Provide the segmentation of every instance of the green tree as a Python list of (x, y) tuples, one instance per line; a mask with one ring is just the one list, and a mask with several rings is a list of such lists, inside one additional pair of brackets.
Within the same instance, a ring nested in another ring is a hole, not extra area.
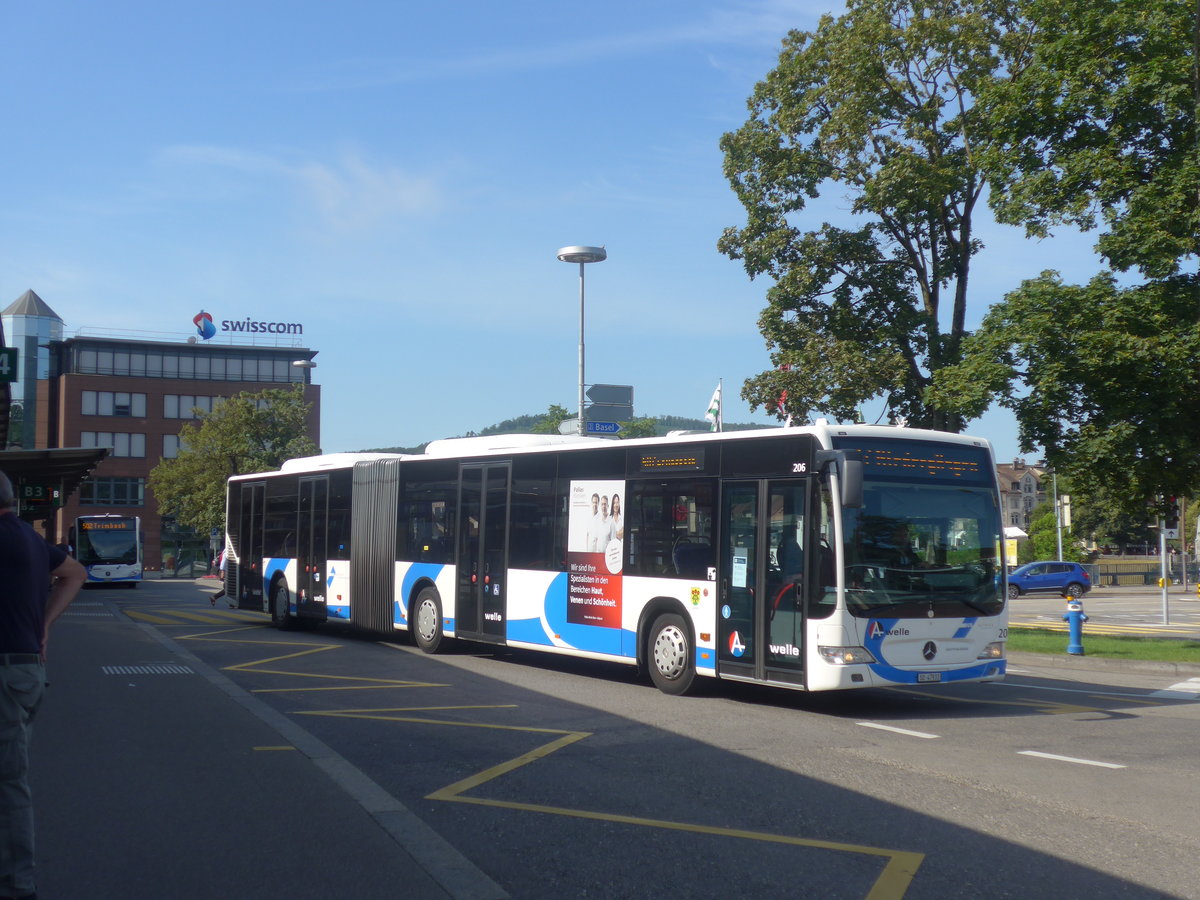
[(991, 185), (990, 203), (1002, 221), (1025, 225), (1030, 235), (1043, 236), (1061, 222), (1100, 231), (1097, 250), (1118, 271), (1138, 270), (1151, 279), (1177, 274), (1182, 261), (1200, 251), (1200, 9), (1193, 0), (1024, 0), (1023, 10), (1034, 38), (1028, 62), (1012, 77), (992, 85), (980, 101), (993, 139), (984, 155)]
[(643, 417), (620, 423), (622, 429), (618, 436), (622, 439), (627, 439), (647, 437), (653, 437), (657, 435), (657, 423), (655, 419), (650, 417)]
[[(853, 421), (861, 405), (880, 396), (910, 424), (959, 431), (965, 420), (958, 410), (928, 406), (924, 394), (933, 373), (959, 360), (966, 319), (970, 262), (981, 247), (972, 223), (985, 183), (979, 164), (987, 139), (974, 102), (1001, 75), (1014, 76), (1024, 64), (1026, 45), (1011, 3), (997, 0), (850, 0), (844, 16), (824, 16), (815, 32), (789, 32), (777, 67), (755, 88), (747, 124), (723, 137), (724, 171), (747, 214), (746, 226), (726, 229), (717, 247), (742, 263), (751, 278), (765, 275), (774, 280), (758, 324), (771, 351), (772, 368), (745, 383), (742, 397), (783, 417), (822, 412)], [(802, 229), (802, 217), (808, 200), (835, 191), (846, 197), (855, 226)]]
[(551, 404), (542, 419), (530, 428), (529, 432), (535, 434), (559, 434), (562, 423), (573, 417), (566, 408), (556, 404)]
[(1028, 540), (1019, 545), (1018, 556), (1022, 563), (1038, 560), (1053, 560), (1062, 559), (1067, 561), (1088, 562), (1088, 555), (1079, 545), (1068, 529), (1064, 528), (1062, 534), (1062, 557), (1058, 553), (1059, 534), (1053, 502), (1046, 502), (1035, 508), (1031, 516)]
[(11, 403), (9, 411), (9, 419), (8, 446), (19, 447), (24, 444), (24, 404), (18, 401)]
[(200, 424), (185, 424), (180, 432), (181, 448), (176, 458), (162, 460), (150, 473), (149, 484), (164, 513), (175, 516), (179, 523), (203, 534), (223, 526), (226, 480), (233, 475), (276, 470), (286, 459), (319, 454), (319, 450), (306, 433), (306, 418), (311, 405), (304, 402), (302, 386), (292, 388), (270, 389), (257, 393), (244, 393), (225, 399), (211, 413), (195, 410)]
[(967, 342), (962, 365), (939, 372), (930, 402), (972, 417), (996, 398), (1016, 412), (1023, 450), (1043, 446), (1047, 457), (1088, 495), (1101, 496), (1112, 485), (1122, 485), (1118, 515), (1143, 515), (1146, 500), (1191, 493), (1200, 482), (1200, 426), (1194, 413), (1200, 381), (1200, 279), (1194, 270), (1200, 241), (1200, 6), (1180, 0), (1026, 0), (1023, 8), (1033, 35), (1030, 58), (1019, 74), (988, 89), (980, 101), (993, 140), (984, 154), (995, 209), (1001, 220), (1023, 224), (1036, 237), (1063, 223), (1098, 230), (1097, 250), (1115, 270), (1128, 273), (1122, 285), (1104, 272), (1084, 286), (1065, 286), (1053, 272), (1024, 284), (990, 312), (979, 332)]
[(988, 313), (980, 329), (966, 342), (963, 363), (939, 373), (930, 397), (970, 416), (980, 415), (994, 399), (1015, 412), (1022, 448), (1044, 447), (1048, 458), (1084, 495), (1111, 496), (1111, 485), (1121, 485), (1122, 509), (1130, 514), (1158, 495), (1186, 495), (1200, 480), (1200, 418), (1195, 415), (1196, 397), (1200, 395), (1200, 325), (1196, 318), (1196, 298), (1175, 279), (1128, 288), (1119, 287), (1112, 275), (1100, 275), (1084, 286), (1065, 285), (1053, 272), (1026, 282)]

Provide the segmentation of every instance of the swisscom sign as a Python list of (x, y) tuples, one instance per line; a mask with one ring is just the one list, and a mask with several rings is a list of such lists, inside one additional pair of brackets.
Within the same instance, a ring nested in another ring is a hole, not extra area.
[[(286, 335), (303, 335), (303, 325), (299, 323), (269, 322), (247, 318), (237, 320), (220, 320), (220, 332), (227, 333)], [(198, 335), (204, 340), (208, 340), (218, 335), (218, 329), (211, 314), (202, 309), (193, 319)]]

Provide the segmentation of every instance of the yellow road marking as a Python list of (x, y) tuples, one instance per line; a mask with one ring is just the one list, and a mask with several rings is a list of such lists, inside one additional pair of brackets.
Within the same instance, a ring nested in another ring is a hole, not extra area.
[[(476, 722), (459, 722), (419, 716), (412, 713), (517, 708), (515, 704), (376, 708), (321, 711), (298, 711), (294, 714), (487, 729), (559, 735), (552, 741), (431, 793), (427, 799), (555, 815), (613, 823), (867, 855), (888, 860), (864, 900), (899, 900), (904, 896), (926, 854), (797, 837), (778, 834), (662, 820), (596, 811), (466, 796), (467, 792), (591, 736), (589, 732), (569, 732), (558, 729)], [(339, 645), (292, 644), (305, 648), (295, 652), (225, 667), (225, 671), (234, 671), (364, 683), (352, 686), (276, 689), (282, 691), (411, 687), (449, 687), (443, 684), (266, 669), (261, 667), (337, 649)], [(248, 628), (241, 628), (183, 636), (179, 639), (218, 642), (280, 646), (280, 642), (236, 639), (228, 636)], [(285, 750), (293, 747), (255, 747), (259, 750)]]
[(172, 618), (161, 616), (157, 616), (147, 612), (139, 610), (125, 610), (125, 614), (131, 619), (151, 624), (168, 625), (178, 623)]
[[(1118, 625), (1102, 623), (1088, 623), (1084, 625), (1085, 640), (1088, 633), (1112, 635), (1133, 636), (1181, 635), (1186, 636), (1194, 634), (1195, 629), (1157, 625)], [(1069, 626), (1064, 623), (1010, 619), (1010, 627), (1034, 628), (1063, 633), (1069, 632)]]
[(563, 732), (562, 736), (542, 746), (427, 795), (428, 799), (564, 816), (588, 820), (766, 842), (882, 857), (889, 860), (866, 896), (867, 900), (895, 900), (904, 896), (924, 858), (925, 854), (747, 830), (655, 819), (589, 810), (577, 809), (464, 796), (466, 792), (590, 736), (583, 732)]

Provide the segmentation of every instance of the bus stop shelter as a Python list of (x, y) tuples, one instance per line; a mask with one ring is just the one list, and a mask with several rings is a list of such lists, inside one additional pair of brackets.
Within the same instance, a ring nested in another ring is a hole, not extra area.
[(52, 449), (25, 449), (0, 451), (0, 468), (12, 482), (18, 505), (17, 510), (21, 518), (31, 522), (48, 522), (56, 510), (78, 487), (108, 453), (108, 448), (56, 448)]

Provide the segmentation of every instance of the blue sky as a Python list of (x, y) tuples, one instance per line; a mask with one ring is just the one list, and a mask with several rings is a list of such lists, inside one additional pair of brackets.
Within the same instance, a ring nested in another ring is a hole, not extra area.
[[(0, 65), (5, 138), (0, 144), (0, 308), (32, 288), (64, 318), (67, 331), (186, 340), (194, 314), (302, 323), (306, 345), (319, 351), (314, 377), (323, 390), (322, 446), (327, 452), (412, 444), (459, 434), (555, 404), (573, 409), (578, 388), (578, 267), (556, 261), (558, 247), (603, 244), (610, 258), (587, 268), (587, 382), (633, 385), (637, 415), (702, 415), (718, 379), (724, 379), (727, 422), (770, 422), (738, 398), (741, 382), (770, 365), (756, 322), (767, 287), (715, 250), (722, 228), (743, 223), (743, 213), (722, 175), (718, 139), (744, 122), (753, 85), (773, 67), (788, 28), (812, 29), (830, 4), (785, 0), (663, 0), (577, 5), (531, 0), (445, 4), (347, 2), (65, 3), (5, 4), (0, 26), (9, 37)], [(1088, 237), (1029, 242), (1019, 230), (986, 224), (972, 274), (973, 324), (1006, 292), (1047, 267), (1082, 281), (1097, 269)], [(1018, 453), (1014, 421), (992, 412), (967, 430), (993, 440), (1000, 460)], [(821, 200), (827, 210), (845, 206), (837, 195)]]

